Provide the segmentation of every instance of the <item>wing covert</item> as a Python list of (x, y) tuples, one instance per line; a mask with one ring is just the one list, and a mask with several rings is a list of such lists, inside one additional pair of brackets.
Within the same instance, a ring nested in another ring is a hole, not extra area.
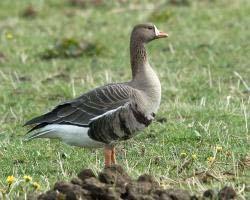
[(103, 86), (90, 91), (71, 101), (68, 101), (59, 105), (49, 112), (45, 114), (32, 119), (24, 124), (27, 125), (31, 125), (35, 124), (36, 125), (31, 131), (49, 124), (57, 123), (58, 124), (70, 124), (75, 125), (84, 126), (88, 125), (92, 118), (102, 115), (107, 112), (115, 109), (126, 104), (126, 103), (130, 101), (131, 94), (133, 93), (133, 88), (125, 84), (108, 84), (110, 85)]

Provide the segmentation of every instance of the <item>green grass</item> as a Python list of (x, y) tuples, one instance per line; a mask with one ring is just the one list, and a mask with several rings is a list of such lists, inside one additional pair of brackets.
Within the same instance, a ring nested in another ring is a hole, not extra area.
[[(170, 36), (168, 39), (155, 41), (147, 45), (151, 63), (158, 73), (162, 84), (162, 98), (161, 107), (157, 117), (168, 119), (163, 123), (155, 122), (146, 130), (134, 138), (117, 146), (118, 161), (134, 178), (143, 173), (152, 173), (167, 187), (177, 186), (196, 192), (211, 188), (220, 188), (227, 184), (234, 187), (242, 199), (250, 195), (249, 189), (250, 175), (249, 164), (244, 166), (242, 159), (246, 158), (250, 151), (249, 133), (250, 125), (250, 93), (246, 86), (250, 87), (250, 41), (250, 4), (249, 0), (191, 1), (191, 5), (177, 6), (168, 4), (164, 1), (159, 1), (155, 4), (129, 1), (123, 4), (111, 3), (100, 6), (89, 5), (85, 8), (72, 7), (67, 1), (55, 0), (41, 1), (21, 0), (17, 1), (5, 0), (0, 2), (0, 52), (5, 55), (0, 61), (0, 176), (0, 189), (6, 189), (6, 176), (13, 175), (20, 180), (25, 175), (30, 175), (42, 186), (41, 191), (46, 190), (58, 179), (68, 180), (83, 168), (92, 168), (97, 172), (103, 168), (102, 150), (90, 150), (67, 146), (59, 141), (37, 140), (26, 143), (22, 140), (27, 130), (21, 125), (29, 119), (47, 111), (60, 102), (75, 97), (92, 88), (107, 83), (125, 81), (130, 78), (129, 55), (129, 35), (134, 24), (143, 22), (152, 21), (161, 29), (168, 32)], [(105, 54), (86, 56), (75, 58), (60, 58), (49, 60), (41, 59), (41, 54), (58, 40), (63, 38), (72, 38), (94, 42), (105, 48)], [(20, 13), (31, 1), (38, 14), (34, 19), (21, 18)], [(215, 177), (207, 182), (202, 182), (196, 173), (207, 171)], [(215, 156), (215, 146), (221, 146), (223, 150), (216, 153), (215, 163), (211, 164), (207, 162), (208, 157)], [(182, 166), (188, 159), (193, 160), (186, 166)], [(182, 152), (187, 154), (186, 159), (181, 156)], [(190, 159), (194, 153), (198, 159)]]

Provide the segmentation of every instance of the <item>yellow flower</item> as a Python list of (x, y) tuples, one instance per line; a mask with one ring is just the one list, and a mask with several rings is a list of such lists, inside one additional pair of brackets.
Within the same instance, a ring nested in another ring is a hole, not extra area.
[(8, 176), (6, 180), (6, 182), (10, 185), (15, 181), (15, 177), (12, 175), (10, 176)]
[(181, 151), (180, 156), (184, 158), (185, 157), (187, 156), (187, 153), (183, 152), (182, 153)]
[(197, 155), (196, 154), (192, 154), (192, 158), (193, 160), (197, 159)]
[(41, 186), (39, 186), (41, 185), (36, 182), (33, 182), (32, 185), (35, 189), (35, 190), (39, 190)]
[(24, 178), (25, 182), (31, 182), (32, 181), (32, 177), (27, 175), (24, 175), (23, 180)]
[(222, 146), (216, 146), (216, 150), (217, 152), (221, 152), (222, 150)]
[(207, 159), (208, 163), (213, 163), (215, 161), (215, 157), (208, 157)]
[(13, 37), (12, 33), (6, 33), (6, 38), (9, 39), (13, 39)]

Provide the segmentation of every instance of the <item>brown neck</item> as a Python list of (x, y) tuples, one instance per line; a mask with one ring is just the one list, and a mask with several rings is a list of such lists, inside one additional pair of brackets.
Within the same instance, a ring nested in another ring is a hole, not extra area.
[(132, 75), (133, 80), (139, 72), (144, 71), (147, 61), (147, 54), (146, 49), (143, 42), (139, 40), (137, 39), (139, 38), (134, 37), (133, 34), (132, 34), (130, 42), (130, 57), (131, 61)]

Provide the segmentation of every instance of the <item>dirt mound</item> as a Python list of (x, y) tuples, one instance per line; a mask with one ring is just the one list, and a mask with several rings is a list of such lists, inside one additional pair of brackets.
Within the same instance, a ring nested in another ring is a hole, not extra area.
[[(91, 169), (84, 169), (79, 173), (77, 178), (73, 178), (70, 182), (63, 181), (59, 181), (55, 183), (54, 188), (39, 196), (38, 199), (41, 200), (56, 200), (60, 199), (71, 200), (120, 200), (124, 199), (129, 200), (194, 200), (199, 198), (191, 195), (188, 191), (179, 189), (163, 189), (155, 179), (153, 176), (145, 174), (140, 176), (137, 180), (132, 180), (122, 167), (118, 165), (113, 165), (112, 167), (106, 168), (96, 176)], [(234, 190), (230, 187), (226, 187), (217, 194), (212, 190), (204, 192), (203, 197), (204, 198), (212, 199), (217, 197), (222, 200), (231, 199), (235, 198), (236, 194)], [(230, 195), (227, 193), (230, 192)]]

